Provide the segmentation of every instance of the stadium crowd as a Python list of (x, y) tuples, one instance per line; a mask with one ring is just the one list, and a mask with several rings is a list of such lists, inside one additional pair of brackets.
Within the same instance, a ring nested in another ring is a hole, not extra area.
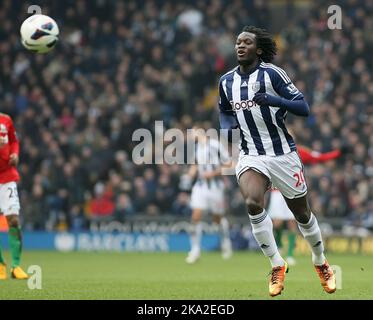
[[(135, 165), (132, 160), (132, 150), (136, 144), (131, 137), (136, 128), (146, 128), (154, 132), (154, 120), (163, 120), (166, 127), (185, 130), (198, 121), (209, 127), (218, 128), (217, 83), (220, 76), (235, 65), (234, 46), (235, 37), (244, 25), (254, 25), (266, 28), (276, 36), (279, 51), (274, 63), (285, 69), (309, 102), (312, 115), (306, 119), (288, 116), (288, 124), (298, 143), (323, 153), (346, 144), (352, 146), (352, 152), (337, 160), (306, 168), (312, 208), (322, 218), (335, 218), (343, 223), (358, 226), (373, 227), (373, 90), (371, 53), (373, 36), (372, 2), (353, 0), (339, 1), (343, 14), (342, 30), (329, 30), (327, 24), (327, 5), (325, 1), (304, 1), (308, 9), (298, 12), (292, 1), (288, 1), (286, 22), (281, 29), (275, 29), (271, 22), (274, 18), (268, 1), (246, 0), (175, 1), (169, 0), (137, 1), (41, 1), (42, 12), (55, 18), (61, 29), (61, 40), (51, 54), (37, 55), (28, 52), (21, 46), (18, 28), (27, 16), (27, 6), (23, 1), (5, 0), (0, 3), (0, 111), (12, 115), (21, 143), (19, 170), (22, 178), (19, 188), (24, 228), (28, 230), (79, 230), (88, 228), (91, 221), (122, 221), (139, 214), (158, 216), (170, 213), (188, 219), (190, 214), (188, 194), (178, 189), (180, 175), (185, 172), (186, 166), (174, 165)], [(234, 177), (226, 178), (229, 214), (246, 217), (246, 210)]]

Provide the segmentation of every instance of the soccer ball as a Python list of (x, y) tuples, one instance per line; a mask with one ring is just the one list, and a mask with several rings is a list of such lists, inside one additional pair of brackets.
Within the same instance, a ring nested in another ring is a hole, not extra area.
[(35, 14), (24, 21), (21, 26), (20, 32), (21, 36), (21, 40), (24, 47), (29, 50), (38, 53), (46, 53), (52, 50), (56, 44), (58, 40), (59, 33), (59, 29), (57, 23), (53, 19), (48, 16), (39, 14)]

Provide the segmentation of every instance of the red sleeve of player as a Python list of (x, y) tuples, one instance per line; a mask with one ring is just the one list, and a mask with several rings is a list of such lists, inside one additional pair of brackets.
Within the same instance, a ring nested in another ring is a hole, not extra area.
[(336, 150), (329, 152), (325, 153), (321, 153), (314, 151), (307, 150), (306, 148), (299, 147), (298, 150), (299, 155), (301, 159), (304, 164), (313, 164), (325, 162), (339, 157), (341, 154), (340, 150)]
[(19, 155), (19, 142), (17, 136), (12, 120), (10, 120), (9, 123), (9, 131), (8, 131), (10, 150), (10, 154), (16, 153), (15, 154)]

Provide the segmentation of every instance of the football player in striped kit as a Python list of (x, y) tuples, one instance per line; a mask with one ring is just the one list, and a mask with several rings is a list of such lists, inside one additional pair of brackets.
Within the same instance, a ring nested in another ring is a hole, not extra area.
[(229, 223), (225, 215), (224, 180), (223, 182), (222, 171), (223, 164), (228, 165), (229, 159), (227, 151), (222, 146), (218, 140), (210, 138), (202, 128), (198, 127), (194, 127), (193, 136), (198, 138), (198, 142), (195, 149), (195, 159), (196, 164), (191, 165), (187, 175), (182, 178), (191, 181), (195, 179), (191, 194), (192, 221), (191, 244), (191, 249), (186, 259), (186, 263), (193, 264), (200, 258), (201, 252), (202, 225), (201, 221), (204, 212), (212, 214), (213, 221), (219, 225), (221, 236), (222, 259), (229, 259), (232, 255), (232, 247), (230, 237)]
[(303, 172), (303, 165), (298, 155), (295, 143), (285, 126), (286, 112), (305, 117), (309, 115), (309, 107), (301, 92), (297, 89), (283, 69), (271, 64), (276, 53), (276, 44), (272, 37), (266, 30), (247, 25), (237, 37), (235, 47), (237, 58), (239, 65), (221, 77), (219, 83), (219, 95), (220, 123), (222, 129), (230, 129), (239, 128), (241, 136), (240, 154), (236, 169), (236, 174), (239, 185), (246, 204), (254, 236), (265, 256), (269, 258), (272, 268), (269, 284), (269, 295), (274, 296), (279, 295), (284, 288), (285, 274), (288, 270), (288, 265), (279, 252), (273, 233), (273, 223), (264, 208), (264, 196), (266, 192), (272, 185), (280, 190), (296, 220), (300, 231), (309, 244), (312, 251), (312, 260), (325, 292), (334, 293), (336, 289), (336, 282), (333, 271), (325, 258), (323, 242), (317, 220), (311, 210), (307, 200), (307, 186)]

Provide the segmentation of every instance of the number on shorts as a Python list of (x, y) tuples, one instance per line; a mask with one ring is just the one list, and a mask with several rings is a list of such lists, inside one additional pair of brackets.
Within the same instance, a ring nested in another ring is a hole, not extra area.
[(303, 169), (301, 169), (299, 173), (296, 173), (292, 176), (295, 177), (297, 180), (295, 187), (297, 187), (297, 188), (302, 185), (305, 181), (303, 171)]
[(18, 197), (17, 189), (15, 186), (14, 188), (10, 188), (6, 189), (9, 191), (9, 197), (10, 199), (14, 197)]

